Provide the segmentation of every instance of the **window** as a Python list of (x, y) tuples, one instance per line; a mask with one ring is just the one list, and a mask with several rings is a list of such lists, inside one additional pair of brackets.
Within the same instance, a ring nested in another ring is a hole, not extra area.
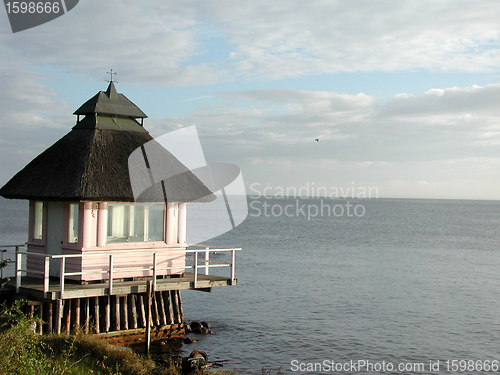
[(43, 202), (37, 201), (34, 204), (34, 211), (33, 216), (34, 220), (34, 224), (33, 239), (38, 240), (44, 239), (43, 238), (43, 209), (44, 207)]
[(164, 228), (165, 204), (151, 204), (147, 205), (137, 204), (108, 204), (108, 218), (107, 243), (139, 242), (160, 241), (164, 241)]
[(79, 204), (77, 203), (71, 203), (69, 206), (69, 214), (68, 237), (68, 242), (71, 243), (78, 243), (79, 223)]

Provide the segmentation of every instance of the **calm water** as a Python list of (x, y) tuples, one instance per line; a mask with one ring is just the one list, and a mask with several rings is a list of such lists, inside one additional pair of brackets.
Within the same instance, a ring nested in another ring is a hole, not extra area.
[[(254, 202), (247, 220), (235, 230), (209, 242), (216, 245), (244, 247), (237, 257), (238, 287), (214, 288), (212, 293), (189, 291), (182, 292), (186, 320), (205, 320), (212, 323), (214, 335), (192, 336), (199, 341), (182, 349), (187, 353), (195, 349), (206, 350), (211, 360), (227, 359), (226, 368), (244, 374), (260, 374), (263, 366), (292, 373), (300, 366), (306, 369), (306, 364), (326, 361), (345, 362), (363, 360), (376, 364), (391, 363), (396, 369), (399, 363), (426, 367), (394, 373), (448, 373), (445, 361), (469, 359), (484, 361), (500, 360), (500, 243), (498, 231), (500, 227), (500, 201), (399, 200), (377, 199), (353, 202), (364, 206), (364, 216), (328, 216), (327, 212), (307, 220), (307, 207), (321, 206), (321, 199), (300, 199), (297, 204), (305, 206), (305, 215), (296, 211), (296, 199), (274, 199), (265, 201), (274, 211), (263, 212), (263, 200)], [(0, 230), (2, 243), (24, 241), (27, 204), (1, 200)], [(340, 372), (317, 368), (307, 373), (391, 373), (387, 371), (348, 370)], [(344, 200), (324, 200), (324, 204), (347, 204)], [(293, 205), (287, 216), (278, 214), (288, 205)], [(439, 370), (429, 371), (429, 361), (436, 365), (439, 359)], [(459, 373), (485, 373), (467, 370)]]

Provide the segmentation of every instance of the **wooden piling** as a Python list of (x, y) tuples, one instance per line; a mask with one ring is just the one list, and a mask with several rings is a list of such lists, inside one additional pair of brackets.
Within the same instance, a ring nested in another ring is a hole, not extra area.
[(120, 304), (119, 297), (117, 296), (112, 296), (110, 303), (111, 303), (111, 311), (112, 330), (114, 331), (118, 331), (121, 329), (120, 326)]
[(90, 328), (90, 298), (82, 298), (82, 303), (84, 304), (83, 311), (84, 309), (83, 322), (83, 332), (88, 335)]
[(107, 296), (103, 297), (104, 317), (104, 332), (106, 332), (106, 333), (110, 331), (111, 324), (110, 313), (110, 296)]
[(96, 333), (100, 333), (100, 320), (99, 301), (99, 297), (94, 297), (92, 298), (93, 306), (93, 318), (94, 332)]
[[(168, 338), (171, 334), (176, 335), (183, 334), (182, 304), (179, 291), (155, 291), (153, 282), (146, 293), (139, 293), (120, 296), (83, 297), (70, 299), (47, 301), (29, 301), (26, 305), (24, 310), (28, 317), (37, 317), (37, 323), (33, 325), (33, 330), (39, 334), (46, 333), (68, 334), (72, 332), (94, 333), (100, 335), (113, 334), (114, 340), (121, 342), (144, 340), (145, 331), (149, 331), (149, 336), (152, 341), (161, 337)], [(123, 331), (123, 339), (118, 335)]]
[(130, 312), (130, 328), (133, 329), (137, 329), (137, 316), (136, 299), (135, 301), (136, 295), (131, 294), (129, 295), (128, 296), (129, 300)]
[(162, 294), (163, 294), (164, 304), (166, 315), (166, 324), (171, 325), (174, 323), (173, 318), (172, 311), (171, 300), (169, 291), (163, 291)]
[(37, 317), (39, 318), (37, 322), (36, 332), (41, 335), (42, 334), (43, 326), (43, 307), (44, 307), (42, 303), (40, 303), (37, 307), (36, 312), (37, 310)]
[(64, 311), (63, 315), (64, 323), (63, 328), (65, 333), (68, 334), (70, 333), (71, 325), (71, 299), (66, 299), (68, 300), (64, 300)]
[(167, 325), (165, 308), (162, 294), (161, 292), (157, 292), (156, 297), (157, 295), (157, 302), (159, 314), (160, 325), (163, 326)]
[(122, 329), (127, 330), (129, 329), (128, 316), (128, 300), (127, 296), (123, 296), (125, 297), (120, 297), (121, 311), (121, 319), (122, 323), (121, 325)]
[(55, 318), (55, 323), (54, 325), (56, 334), (61, 334), (62, 315), (63, 313), (63, 300), (59, 300), (61, 299), (57, 300), (56, 299)]
[(72, 309), (72, 314), (71, 314), (73, 318), (72, 321), (72, 326), (71, 328), (72, 332), (76, 332), (80, 327), (81, 309), (81, 303), (80, 298), (74, 298), (76, 299), (72, 299), (72, 305), (71, 303)]
[(158, 326), (160, 325), (159, 315), (156, 294), (153, 289), (152, 296), (152, 309), (153, 325)]
[(53, 303), (51, 302), (49, 302), (43, 305), (47, 306), (45, 308), (45, 316), (44, 321), (48, 322), (47, 323), (46, 327), (45, 332), (49, 334), (52, 333), (53, 329)]
[(150, 350), (151, 334), (151, 330), (152, 300), (152, 296), (154, 292), (153, 287), (153, 283), (152, 281), (148, 281), (146, 295), (146, 336), (145, 340), (146, 346), (146, 352), (148, 355)]

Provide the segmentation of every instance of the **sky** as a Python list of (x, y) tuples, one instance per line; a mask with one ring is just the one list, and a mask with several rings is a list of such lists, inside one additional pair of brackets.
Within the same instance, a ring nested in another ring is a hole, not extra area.
[(248, 194), (296, 187), (376, 189), (378, 197), (407, 198), (500, 199), (500, 11), (498, 0), (271, 0), (169, 0), (81, 0), (75, 8), (63, 16), (31, 29), (12, 34), (5, 9), (0, 9), (0, 182), (1, 186), (32, 159), (71, 130), (77, 118), (72, 113), (96, 93), (107, 88), (110, 69), (116, 72), (117, 88), (148, 115), (144, 125), (154, 138), (183, 127), (196, 125), (208, 162), (230, 162), (240, 166)]

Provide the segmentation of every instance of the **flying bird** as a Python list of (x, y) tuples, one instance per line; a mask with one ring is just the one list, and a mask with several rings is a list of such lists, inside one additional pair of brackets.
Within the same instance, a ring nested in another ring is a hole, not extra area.
[(317, 138), (316, 137), (315, 142), (319, 142), (319, 139)]

